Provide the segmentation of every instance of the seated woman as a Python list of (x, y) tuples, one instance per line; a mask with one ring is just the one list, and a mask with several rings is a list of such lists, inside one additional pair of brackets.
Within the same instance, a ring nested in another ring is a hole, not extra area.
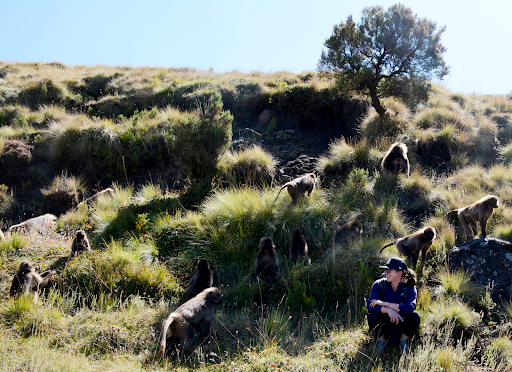
[(377, 347), (380, 352), (384, 351), (387, 341), (394, 335), (400, 335), (399, 346), (402, 351), (409, 352), (408, 338), (415, 334), (421, 321), (419, 313), (415, 311), (417, 295), (416, 284), (416, 274), (413, 270), (408, 268), (404, 260), (398, 257), (392, 257), (387, 261), (386, 265), (378, 267), (385, 269), (384, 273), (385, 277), (374, 282), (367, 304), (368, 310), (368, 321), (370, 330), (375, 331), (377, 339)]

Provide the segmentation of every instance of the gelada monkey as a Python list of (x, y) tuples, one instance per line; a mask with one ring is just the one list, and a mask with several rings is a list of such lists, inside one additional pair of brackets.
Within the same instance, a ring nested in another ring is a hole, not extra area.
[(486, 224), (493, 212), (493, 210), (499, 206), (499, 197), (492, 195), (487, 195), (474, 203), (462, 208), (452, 210), (445, 214), (445, 218), (449, 219), (457, 216), (467, 238), (477, 234), (478, 230), (477, 223), (480, 223), (483, 238), (486, 238)]
[(279, 280), (280, 276), (279, 261), (274, 243), (270, 237), (264, 237), (260, 239), (259, 248), (260, 248), (256, 260), (256, 267), (255, 271), (246, 277), (246, 283), (253, 283), (257, 276), (258, 277), (265, 282), (269, 282), (271, 283)]
[(304, 260), (308, 264), (311, 262), (308, 256), (308, 247), (307, 243), (300, 230), (296, 229), (293, 233), (290, 241), (289, 248), (289, 255), (292, 263), (296, 263), (300, 259)]
[(83, 230), (79, 230), (75, 232), (75, 237), (72, 243), (71, 249), (70, 258), (76, 257), (80, 252), (84, 252), (85, 251), (90, 252), (91, 250), (90, 244), (85, 231)]
[(54, 270), (48, 270), (40, 274), (36, 273), (32, 263), (27, 260), (22, 260), (17, 271), (13, 278), (10, 290), (10, 296), (13, 297), (25, 294), (32, 294), (34, 302), (37, 302), (38, 296), (37, 289), (47, 285), (51, 277), (57, 274)]
[(167, 340), (177, 343), (176, 348), (179, 348), (180, 355), (186, 353), (192, 344), (194, 339), (194, 330), (198, 331), (202, 338), (210, 336), (211, 328), (211, 324), (216, 314), (216, 310), (217, 306), (223, 303), (220, 290), (215, 287), (211, 287), (204, 290), (197, 295), (180, 306), (164, 320), (160, 338), (160, 344), (157, 359), (162, 358), (166, 351)]
[(189, 299), (194, 297), (205, 289), (212, 287), (213, 283), (213, 276), (212, 271), (209, 264), (207, 260), (203, 259), (198, 259), (196, 267), (196, 272), (192, 276), (190, 280), (189, 284), (185, 292), (185, 297)]
[(361, 236), (363, 231), (361, 222), (357, 219), (352, 219), (352, 220), (343, 225), (335, 234), (335, 244), (341, 244), (359, 241), (361, 240)]
[(433, 242), (436, 236), (436, 232), (433, 227), (427, 226), (409, 235), (399, 239), (385, 246), (379, 251), (379, 256), (385, 248), (396, 244), (397, 249), (402, 255), (406, 256), (409, 264), (410, 265), (416, 266), (419, 254), (421, 251), (421, 266), (423, 267), (425, 262), (426, 254)]
[(404, 173), (408, 178), (410, 171), (410, 164), (407, 155), (408, 148), (405, 143), (397, 142), (393, 144), (385, 155), (381, 163), (381, 171), (383, 176), (397, 175), (400, 173)]
[(285, 187), (292, 199), (292, 203), (295, 204), (299, 198), (303, 197), (307, 192), (309, 196), (314, 190), (317, 181), (317, 177), (314, 173), (310, 173), (294, 179), (284, 184), (280, 189), (274, 201), (275, 204), (281, 192)]

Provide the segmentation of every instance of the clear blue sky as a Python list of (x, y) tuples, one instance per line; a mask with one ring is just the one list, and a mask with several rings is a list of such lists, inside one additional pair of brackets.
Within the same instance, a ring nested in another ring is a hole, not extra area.
[[(1, 0), (0, 5), (0, 62), (59, 62), (69, 65), (92, 65), (174, 67), (193, 67), (206, 70), (210, 68), (217, 72), (236, 70), (247, 72), (256, 70), (264, 72), (288, 71), (292, 72), (315, 71), (325, 41), (331, 34), (333, 25), (345, 20), (349, 14), (358, 19), (364, 7), (378, 4), (386, 8), (399, 1), (379, 0), (338, 1), (272, 0), (171, 0), (167, 1), (149, 0), (140, 1), (122, 0), (85, 1), (69, 0)], [(427, 18), (447, 27), (441, 41), (447, 49), (445, 59), (452, 71), (441, 83), (454, 92), (484, 94), (507, 94), (512, 92), (512, 49), (511, 45), (512, 19), (512, 0), (463, 1), (443, 0), (402, 0), (418, 16)]]

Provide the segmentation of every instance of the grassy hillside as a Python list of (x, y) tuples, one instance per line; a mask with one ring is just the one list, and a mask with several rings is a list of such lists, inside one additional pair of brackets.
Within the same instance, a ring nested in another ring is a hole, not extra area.
[[(491, 289), (472, 282), (470, 273), (448, 271), (446, 260), (451, 249), (462, 240), (443, 216), (448, 210), (466, 205), (492, 192), (502, 201), (487, 225), (490, 236), (512, 241), (512, 99), (501, 96), (478, 96), (455, 94), (435, 85), (427, 103), (384, 101), (391, 115), (382, 121), (361, 98), (346, 101), (331, 90), (329, 81), (320, 81), (315, 74), (216, 73), (192, 70), (0, 63), (0, 136), (2, 171), (0, 178), (0, 209), (3, 231), (13, 223), (61, 206), (56, 231), (48, 236), (14, 234), (0, 242), (0, 298), (1, 370), (34, 371), (176, 370), (261, 371), (409, 371), (510, 370), (512, 366), (512, 304), (492, 302)], [(419, 270), (418, 310), (423, 318), (419, 334), (412, 340), (412, 353), (407, 357), (392, 347), (383, 356), (377, 353), (365, 320), (365, 300), (372, 282), (380, 276), (379, 264), (399, 252), (391, 246), (380, 260), (377, 253), (382, 246), (425, 225), (434, 226), (439, 234), (428, 254), (426, 266)], [(318, 126), (326, 130), (343, 128), (345, 135), (332, 142), (318, 162), (319, 187), (310, 198), (292, 206), (288, 194), (277, 199), (277, 158), (258, 145), (238, 150), (230, 147), (233, 128), (255, 128), (263, 138), (271, 140), (271, 133), (291, 126), (304, 131)], [(186, 359), (169, 358), (162, 362), (154, 360), (162, 320), (182, 302), (183, 291), (199, 257), (208, 259), (214, 272), (214, 285), (222, 289), (225, 301), (217, 313), (210, 345), (196, 345)], [(27, 298), (9, 299), (8, 290), (20, 260), (32, 259), (38, 271), (56, 269), (57, 277), (35, 305)], [(252, 271), (260, 237), (272, 236), (281, 262), (282, 278), (278, 283), (245, 285), (244, 277)], [(380, 162), (390, 144), (398, 140), (408, 144), (412, 176), (387, 179), (380, 177)], [(301, 228), (310, 247), (311, 265), (288, 263), (288, 242), (294, 229)], [(363, 223), (362, 243), (336, 246), (332, 243), (336, 228), (355, 216)], [(93, 251), (68, 261), (72, 232), (83, 227), (90, 237)], [(75, 205), (97, 189), (112, 186), (115, 195), (101, 197), (92, 204)], [(274, 113), (272, 124), (260, 125), (259, 114), (268, 107)]]

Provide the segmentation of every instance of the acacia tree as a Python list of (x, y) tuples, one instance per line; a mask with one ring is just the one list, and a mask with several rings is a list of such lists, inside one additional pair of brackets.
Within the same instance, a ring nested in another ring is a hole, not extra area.
[(318, 66), (319, 76), (333, 76), (341, 92), (365, 94), (371, 98), (372, 105), (380, 116), (384, 116), (387, 110), (381, 105), (380, 98), (387, 96), (406, 96), (411, 90), (427, 92), (430, 86), (427, 81), (434, 77), (442, 78), (450, 71), (442, 56), (446, 49), (440, 42), (441, 35), (445, 30), (445, 26), (437, 30), (436, 23), (425, 18), (417, 18), (411, 9), (401, 4), (394, 4), (386, 11), (380, 6), (368, 7), (363, 10), (360, 23), (356, 25), (350, 15), (345, 22), (334, 26), (332, 36), (327, 39), (324, 45), (327, 49), (323, 51)]

